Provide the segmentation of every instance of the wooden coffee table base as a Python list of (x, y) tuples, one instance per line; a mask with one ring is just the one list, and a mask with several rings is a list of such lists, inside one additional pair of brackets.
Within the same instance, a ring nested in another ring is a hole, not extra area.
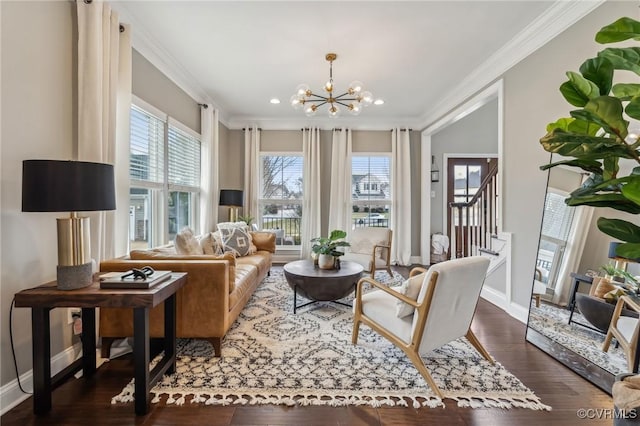
[[(357, 282), (361, 276), (363, 271), (363, 267), (355, 262), (345, 261), (341, 262), (341, 268), (337, 270), (325, 270), (314, 267), (313, 263), (308, 260), (300, 260), (288, 263), (283, 268), (285, 276), (289, 285), (294, 290), (294, 305), (293, 310), (295, 314), (298, 308), (320, 301), (326, 301), (335, 303), (350, 307), (351, 305), (338, 301), (349, 295), (355, 290)], [(298, 295), (310, 300), (310, 302), (300, 305), (296, 304)]]

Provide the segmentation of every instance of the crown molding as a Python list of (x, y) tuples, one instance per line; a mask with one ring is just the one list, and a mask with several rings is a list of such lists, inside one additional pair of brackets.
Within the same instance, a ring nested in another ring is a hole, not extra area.
[(230, 129), (240, 129), (245, 127), (254, 125), (266, 130), (297, 130), (308, 127), (317, 127), (323, 130), (327, 130), (344, 127), (354, 130), (389, 130), (396, 127), (417, 129), (418, 120), (408, 120), (407, 118), (391, 117), (382, 119), (374, 117), (341, 117), (337, 118), (321, 117), (308, 118), (304, 116), (295, 119), (287, 118), (270, 118), (264, 117), (260, 118), (248, 117), (232, 117), (227, 126)]
[(228, 118), (217, 104), (197, 82), (191, 73), (152, 37), (149, 31), (141, 21), (135, 18), (127, 8), (125, 4), (118, 2), (113, 2), (110, 7), (118, 12), (121, 21), (125, 22), (130, 24), (132, 28), (131, 35), (132, 46), (167, 77), (177, 85), (192, 98), (198, 103), (210, 104), (214, 108), (219, 111), (219, 121), (227, 126)]
[(559, 1), (555, 3), (535, 20), (472, 72), (458, 85), (450, 90), (450, 95), (438, 103), (424, 114), (419, 121), (418, 129), (424, 129), (428, 127), (468, 98), (499, 78), (509, 69), (541, 47), (606, 1), (607, 0), (582, 0), (578, 1)]

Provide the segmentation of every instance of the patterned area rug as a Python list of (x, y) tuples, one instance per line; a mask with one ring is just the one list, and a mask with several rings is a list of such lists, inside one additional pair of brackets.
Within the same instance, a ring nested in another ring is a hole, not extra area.
[[(351, 345), (352, 313), (349, 307), (326, 302), (312, 304), (293, 313), (293, 294), (285, 280), (281, 268), (273, 268), (271, 275), (262, 282), (223, 341), (221, 358), (215, 358), (212, 347), (206, 342), (187, 339), (178, 341), (177, 373), (164, 377), (152, 390), (154, 403), (164, 400), (166, 404), (202, 403), (210, 405), (251, 404), (318, 405), (343, 406), (347, 405), (435, 407), (444, 406), (443, 401), (436, 396), (403, 352), (365, 326), (361, 326), (358, 346)], [(538, 410), (549, 410), (534, 393), (498, 363), (491, 365), (463, 338), (425, 355), (424, 361), (444, 395), (464, 407), (520, 407)], [(113, 403), (133, 401), (133, 380), (113, 399)], [(386, 272), (379, 272), (375, 277), (395, 286), (402, 281), (402, 276), (389, 277)], [(351, 302), (351, 297), (342, 301)]]
[(621, 373), (627, 372), (627, 363), (624, 353), (621, 348), (616, 348), (614, 342), (610, 346), (608, 352), (602, 352), (602, 346), (605, 335), (574, 323), (574, 321), (584, 324), (590, 324), (576, 309), (572, 319), (572, 324), (567, 324), (570, 313), (567, 309), (544, 303), (537, 308), (532, 302), (530, 313), (529, 326), (549, 338), (615, 375)]

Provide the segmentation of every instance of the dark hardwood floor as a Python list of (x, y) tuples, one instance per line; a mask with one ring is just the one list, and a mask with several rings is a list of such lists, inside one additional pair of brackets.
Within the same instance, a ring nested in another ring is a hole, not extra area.
[[(158, 404), (152, 404), (149, 415), (135, 417), (132, 404), (110, 404), (111, 397), (117, 394), (132, 376), (132, 360), (130, 355), (115, 359), (103, 365), (92, 380), (70, 379), (53, 392), (53, 410), (48, 414), (40, 417), (32, 415), (32, 398), (27, 399), (0, 418), (0, 424), (5, 425), (263, 425), (396, 425), (489, 425), (493, 426), (510, 425), (612, 425), (611, 418), (581, 420), (576, 413), (580, 409), (612, 409), (611, 397), (563, 366), (529, 343), (525, 342), (525, 326), (488, 302), (481, 299), (472, 328), (479, 339), (496, 359), (538, 395), (544, 403), (554, 408), (549, 412), (524, 409), (481, 409), (459, 408), (454, 400), (445, 400), (446, 408), (424, 408), (418, 409), (398, 407), (338, 407), (224, 406), (209, 406), (187, 403), (183, 406), (165, 405), (164, 400)], [(408, 268), (397, 268), (404, 276)]]

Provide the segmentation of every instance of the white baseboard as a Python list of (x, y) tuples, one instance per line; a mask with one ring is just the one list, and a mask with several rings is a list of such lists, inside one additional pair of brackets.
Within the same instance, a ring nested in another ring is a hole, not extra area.
[[(18, 385), (18, 380), (15, 379), (0, 388), (0, 415), (4, 415), (8, 411), (23, 401), (31, 396), (31, 394), (24, 394), (20, 389)], [(51, 373), (54, 375), (61, 371), (72, 363), (81, 352), (81, 346), (79, 342), (51, 358)], [(33, 387), (33, 372), (32, 369), (20, 375), (20, 382), (24, 390), (32, 393)]]
[(422, 257), (420, 256), (411, 256), (410, 259), (410, 263), (413, 265), (422, 265)]
[(526, 324), (528, 319), (528, 309), (516, 303), (508, 303), (505, 293), (499, 291), (490, 287), (483, 287), (481, 293), (481, 297), (504, 311), (514, 318), (523, 323)]

